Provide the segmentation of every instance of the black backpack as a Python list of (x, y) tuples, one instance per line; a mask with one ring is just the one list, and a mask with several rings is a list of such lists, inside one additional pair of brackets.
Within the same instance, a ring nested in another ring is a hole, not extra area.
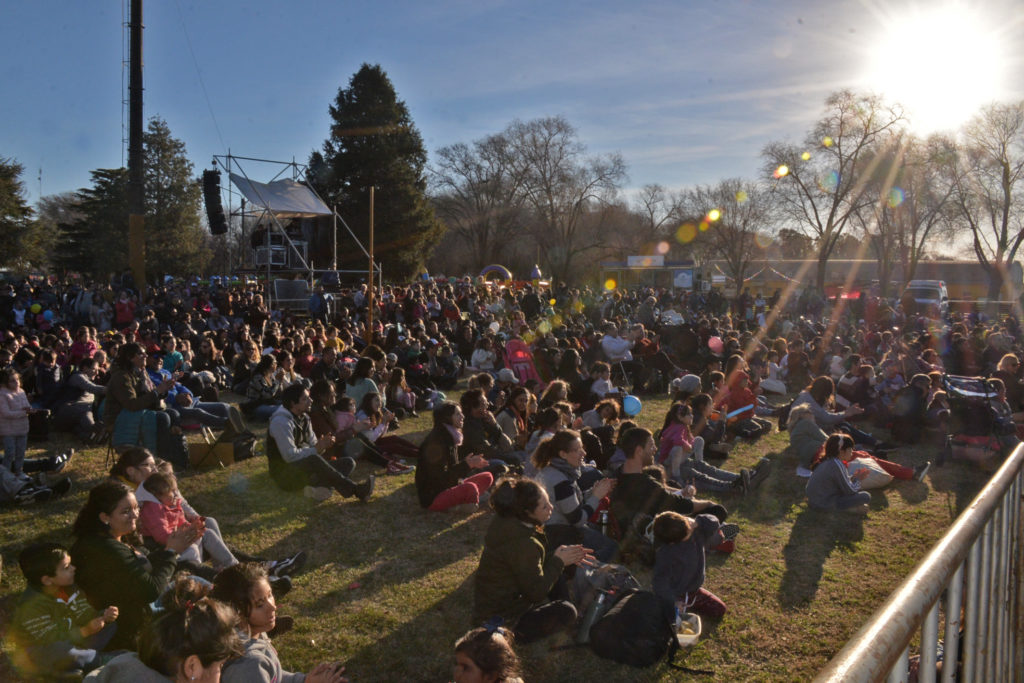
[(590, 631), (590, 646), (598, 656), (611, 659), (617, 662), (637, 667), (647, 667), (657, 663), (667, 656), (670, 661), (679, 647), (674, 627), (674, 606), (648, 591), (636, 591), (625, 594), (606, 614), (594, 624)]

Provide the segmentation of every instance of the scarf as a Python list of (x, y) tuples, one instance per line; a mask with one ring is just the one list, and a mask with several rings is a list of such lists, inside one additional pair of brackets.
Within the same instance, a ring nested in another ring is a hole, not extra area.
[(463, 434), (461, 430), (459, 430), (452, 426), (446, 424), (445, 426), (449, 433), (453, 439), (456, 447), (462, 446), (463, 438)]

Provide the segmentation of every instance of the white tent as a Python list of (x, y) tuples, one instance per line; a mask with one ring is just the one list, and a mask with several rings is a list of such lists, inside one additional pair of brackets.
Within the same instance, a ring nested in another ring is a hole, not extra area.
[(331, 215), (331, 211), (317, 195), (306, 185), (287, 178), (267, 183), (257, 182), (234, 173), (229, 173), (230, 180), (250, 203), (280, 217), (286, 218)]

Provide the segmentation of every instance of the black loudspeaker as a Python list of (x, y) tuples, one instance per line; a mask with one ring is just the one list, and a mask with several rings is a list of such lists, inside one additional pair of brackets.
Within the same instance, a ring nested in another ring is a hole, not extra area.
[(221, 235), (226, 234), (228, 228), (221, 202), (220, 183), (220, 174), (217, 169), (204, 170), (202, 179), (203, 187), (204, 201), (207, 213), (209, 227), (212, 235)]

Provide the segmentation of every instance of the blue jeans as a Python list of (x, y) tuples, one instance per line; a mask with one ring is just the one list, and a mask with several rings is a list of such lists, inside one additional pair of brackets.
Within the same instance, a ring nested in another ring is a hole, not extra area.
[(4, 453), (3, 464), (4, 468), (19, 476), (22, 473), (25, 455), (27, 447), (27, 434), (19, 435), (4, 436), (3, 441)]
[(251, 413), (251, 417), (257, 420), (268, 421), (281, 405), (276, 404), (265, 404), (254, 407)]

